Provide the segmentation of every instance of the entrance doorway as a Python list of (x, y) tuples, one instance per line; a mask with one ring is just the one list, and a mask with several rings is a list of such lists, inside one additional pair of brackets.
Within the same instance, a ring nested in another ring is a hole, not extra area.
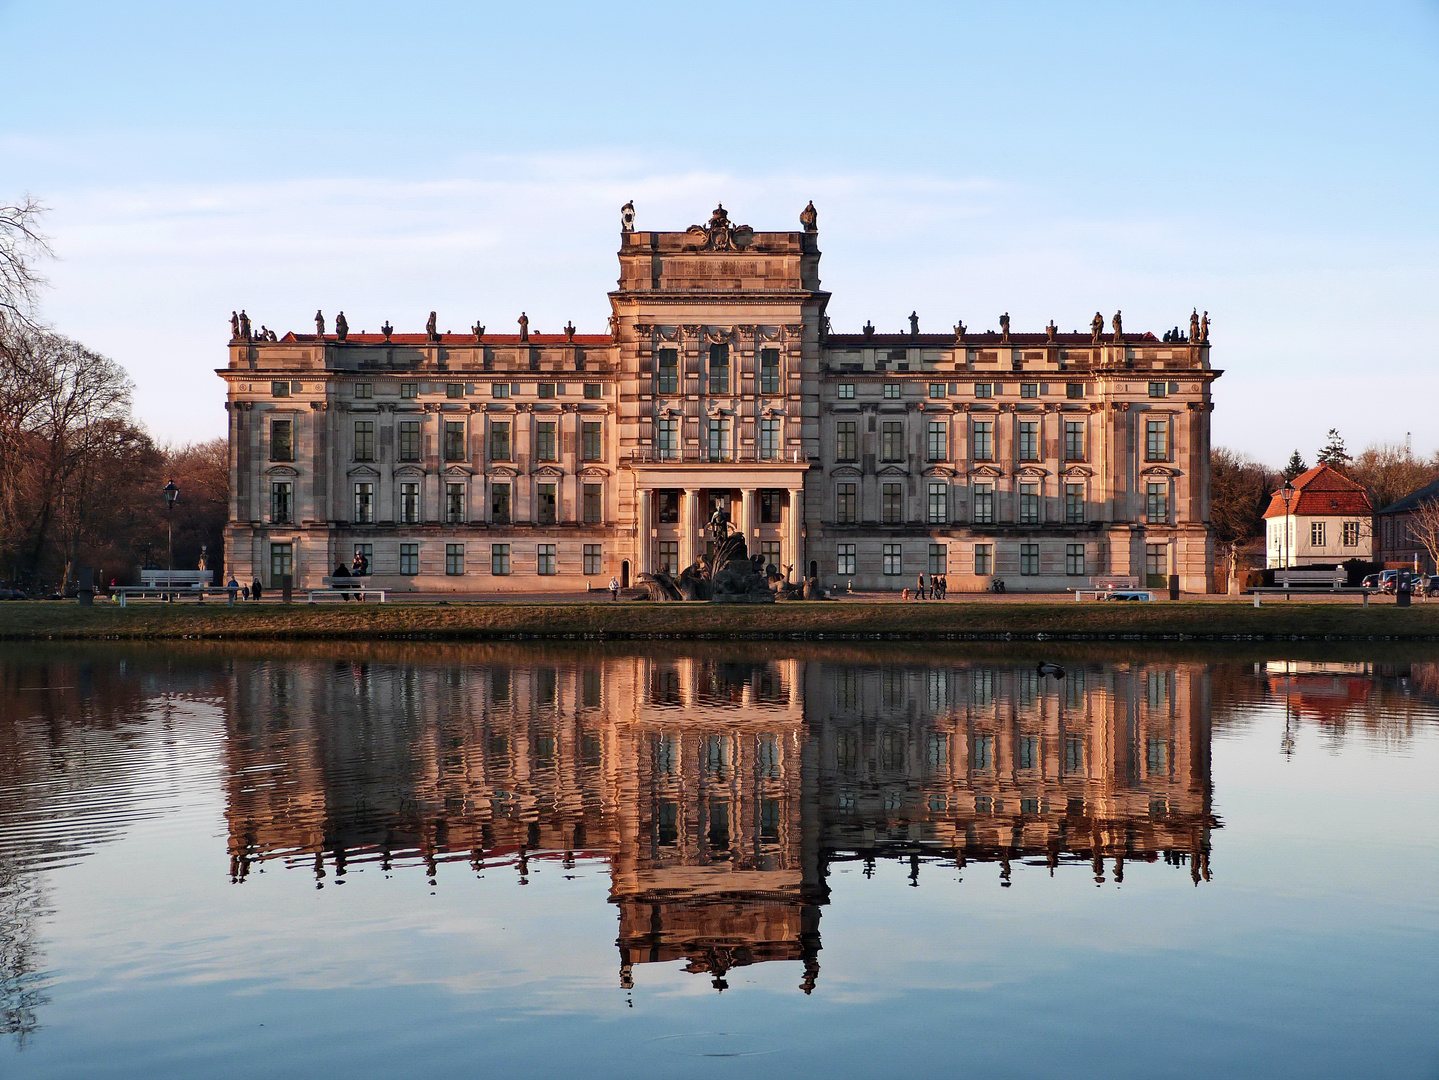
[(630, 588), (630, 564), (629, 560), (623, 560), (621, 566), (620, 583), (622, 588)]

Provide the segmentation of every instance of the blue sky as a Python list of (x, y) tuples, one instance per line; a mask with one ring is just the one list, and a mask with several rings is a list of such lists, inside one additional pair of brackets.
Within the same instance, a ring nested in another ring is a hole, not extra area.
[(0, 110), (0, 197), (30, 192), (47, 204), (56, 253), (43, 313), (56, 327), (121, 360), (137, 380), (137, 411), (161, 440), (182, 441), (224, 433), (220, 366), (232, 307), (275, 329), (310, 329), (314, 309), (345, 310), (353, 328), (420, 329), (430, 308), (457, 331), (478, 319), (499, 330), (526, 309), (536, 329), (603, 330), (614, 279), (619, 203), (634, 198), (641, 228), (679, 229), (703, 219), (719, 198), (738, 220), (762, 228), (792, 227), (807, 198), (820, 209), (822, 272), (836, 329), (901, 329), (914, 308), (924, 329), (992, 326), (1008, 310), (1017, 329), (1082, 328), (1096, 308), (1156, 334), (1207, 308), (1214, 323), (1215, 441), (1278, 462), (1296, 445), (1310, 458), (1332, 425), (1355, 447), (1412, 435), (1417, 452), (1439, 450), (1434, 394), (1439, 335), (1439, 4), (733, 4), (722, 8), (668, 4), (97, 4), (0, 2), (7, 96)]

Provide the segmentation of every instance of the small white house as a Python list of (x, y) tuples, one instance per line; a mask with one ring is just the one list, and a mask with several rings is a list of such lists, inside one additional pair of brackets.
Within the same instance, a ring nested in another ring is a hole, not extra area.
[(1326, 465), (1319, 465), (1294, 478), (1286, 503), (1284, 488), (1274, 492), (1265, 514), (1266, 530), (1266, 566), (1270, 568), (1333, 564), (1353, 559), (1371, 560), (1373, 547), (1373, 507), (1363, 487)]

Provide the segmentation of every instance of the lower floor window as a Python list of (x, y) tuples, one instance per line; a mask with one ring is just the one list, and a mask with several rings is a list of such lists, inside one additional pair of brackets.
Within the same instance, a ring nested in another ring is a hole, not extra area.
[(270, 547), (270, 560), (271, 582), (272, 587), (280, 587), (282, 578), (293, 574), (293, 545), (289, 543), (273, 543)]
[(352, 562), (352, 573), (357, 573), (361, 575), (367, 575), (371, 573), (374, 560), (373, 543), (355, 543), (354, 548), (354, 556)]
[(678, 573), (681, 568), (679, 564), (679, 544), (675, 541), (661, 541), (658, 546), (660, 568), (662, 572), (671, 573)]
[(458, 576), (464, 574), (464, 544), (447, 544), (445, 556), (445, 571), (448, 576)]
[(993, 562), (993, 546), (989, 544), (976, 544), (974, 548), (974, 573), (978, 576), (986, 576), (992, 574)]
[(1146, 544), (1146, 587), (1162, 587), (1165, 583), (1167, 568), (1167, 562), (1168, 544)]
[(836, 573), (841, 576), (852, 576), (857, 572), (856, 568), (857, 558), (856, 551), (857, 545), (850, 543), (837, 545)]
[(1085, 548), (1083, 544), (1068, 544), (1066, 548), (1066, 575), (1071, 576), (1083, 576), (1085, 572)]
[(399, 573), (406, 575), (417, 575), (419, 571), (419, 543), (400, 543), (399, 548)]
[(765, 563), (766, 568), (773, 566), (778, 570), (782, 570), (782, 545), (778, 542), (769, 541), (761, 543), (761, 550)]
[(1022, 576), (1033, 576), (1040, 574), (1040, 550), (1038, 544), (1027, 543), (1020, 546), (1020, 572)]
[(556, 544), (539, 544), (537, 551), (537, 574), (543, 576), (551, 576), (556, 574)]
[(1351, 547), (1358, 545), (1360, 537), (1360, 527), (1359, 522), (1343, 522), (1342, 537), (1344, 546)]
[(491, 574), (499, 576), (505, 576), (510, 574), (510, 544), (491, 544)]
[(583, 484), (582, 509), (582, 521), (587, 524), (597, 524), (603, 522), (603, 489), (601, 484)]
[(584, 566), (582, 571), (587, 575), (596, 575), (601, 573), (602, 551), (602, 546), (598, 544), (585, 544), (583, 551)]
[(883, 544), (882, 555), (883, 574), (891, 576), (897, 576), (903, 573), (902, 561), (902, 544)]
[(947, 544), (931, 544), (929, 548), (929, 573), (934, 574), (947, 574)]

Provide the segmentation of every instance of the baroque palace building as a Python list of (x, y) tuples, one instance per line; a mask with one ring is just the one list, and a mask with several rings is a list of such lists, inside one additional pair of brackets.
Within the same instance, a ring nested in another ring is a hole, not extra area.
[(628, 203), (621, 215), (620, 274), (607, 335), (531, 333), (522, 314), (518, 334), (439, 333), (433, 312), (425, 334), (349, 333), (342, 312), (331, 334), (317, 311), (315, 334), (253, 332), (246, 314), (234, 316), (227, 368), (232, 502), (226, 545), (227, 572), (274, 587), (289, 574), (297, 587), (317, 587), (335, 565), (366, 553), (377, 588), (435, 592), (573, 591), (664, 569), (677, 572), (705, 554), (710, 515), (722, 508), (767, 563), (862, 590), (900, 589), (922, 574), (945, 573), (954, 591), (987, 589), (997, 576), (1011, 589), (1056, 590), (1102, 575), (1130, 575), (1155, 586), (1172, 573), (1185, 591), (1207, 592), (1214, 549), (1208, 521), (1211, 388), (1207, 318), (1191, 317), (1189, 333), (1124, 333), (1118, 312), (1108, 328), (1097, 313), (1087, 333), (1010, 333), (1007, 314), (997, 331), (920, 334), (915, 315), (906, 334), (831, 332), (813, 206), (806, 207), (798, 232), (756, 232), (717, 209), (707, 223), (677, 232), (638, 232)]

